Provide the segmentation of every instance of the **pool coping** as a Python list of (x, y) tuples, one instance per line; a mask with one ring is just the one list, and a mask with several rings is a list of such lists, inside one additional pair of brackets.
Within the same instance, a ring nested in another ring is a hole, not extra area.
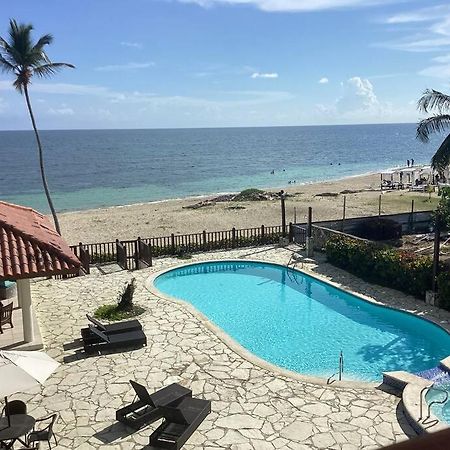
[(281, 376), (292, 378), (296, 380), (333, 388), (378, 388), (383, 384), (382, 381), (378, 382), (373, 382), (357, 380), (334, 380), (329, 384), (326, 378), (304, 374), (280, 367), (263, 359), (246, 349), (238, 342), (187, 301), (166, 294), (158, 290), (153, 281), (158, 277), (168, 272), (185, 267), (209, 263), (244, 262), (263, 263), (286, 268), (293, 270), (336, 288), (346, 293), (353, 295), (363, 301), (382, 307), (406, 313), (418, 318), (428, 321), (441, 328), (450, 335), (450, 332), (444, 327), (431, 318), (419, 316), (413, 312), (400, 308), (388, 306), (358, 292), (345, 288), (341, 285), (315, 273), (294, 267), (288, 267), (282, 264), (260, 259), (250, 259), (228, 258), (226, 259), (210, 259), (187, 263), (176, 264), (169, 268), (164, 269), (151, 274), (146, 280), (144, 285), (147, 290), (158, 298), (171, 301), (177, 303), (185, 308), (196, 317), (209, 329), (229, 348), (245, 359), (258, 366)]

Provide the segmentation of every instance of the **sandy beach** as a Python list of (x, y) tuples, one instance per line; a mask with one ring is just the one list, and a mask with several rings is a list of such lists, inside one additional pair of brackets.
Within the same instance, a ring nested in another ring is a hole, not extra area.
[[(222, 202), (196, 209), (190, 209), (185, 207), (215, 196), (200, 197), (105, 208), (59, 214), (63, 235), (70, 244), (111, 241), (117, 238), (123, 240), (143, 237), (164, 236), (173, 233), (178, 234), (231, 229), (232, 227), (243, 228), (263, 225), (278, 225), (281, 221), (279, 200), (243, 202)], [(308, 207), (312, 205), (314, 220), (342, 218), (344, 195), (346, 199), (346, 216), (351, 217), (378, 214), (379, 195), (382, 194), (382, 213), (406, 212), (411, 210), (411, 200), (415, 199), (415, 210), (431, 210), (437, 201), (434, 193), (430, 203), (428, 194), (403, 191), (379, 191), (380, 174), (372, 174), (331, 181), (302, 185), (290, 185), (284, 190), (290, 194), (286, 201), (287, 221), (294, 221), (294, 215), (298, 222), (305, 221)]]

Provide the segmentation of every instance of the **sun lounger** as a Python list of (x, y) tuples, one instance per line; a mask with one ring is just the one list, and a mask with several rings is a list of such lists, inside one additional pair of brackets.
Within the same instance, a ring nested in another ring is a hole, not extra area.
[(183, 398), (192, 396), (192, 391), (176, 383), (174, 383), (150, 395), (145, 387), (130, 379), (130, 382), (136, 394), (135, 399), (132, 403), (116, 411), (116, 420), (117, 420), (137, 430), (138, 429), (155, 421), (162, 417), (161, 407), (170, 406), (176, 406)]
[(171, 450), (179, 450), (199, 426), (206, 417), (211, 411), (211, 401), (194, 398), (185, 398), (175, 407), (161, 407), (162, 412), (164, 419), (163, 423), (151, 434), (149, 441), (150, 446)]
[[(86, 314), (87, 319), (91, 322), (91, 324), (95, 327), (100, 331), (106, 334), (112, 334), (135, 330), (141, 330), (143, 325), (137, 320), (132, 320), (119, 322), (111, 324), (103, 324), (90, 315)], [(87, 327), (81, 329), (81, 336), (84, 341), (88, 341), (90, 337), (96, 343), (96, 335), (92, 332), (91, 328)]]
[(147, 345), (147, 340), (144, 332), (140, 329), (111, 334), (105, 334), (90, 323), (89, 327), (91, 331), (95, 336), (94, 339), (90, 337), (83, 341), (85, 353), (100, 352), (106, 350), (115, 350), (124, 347), (135, 347)]
[(411, 192), (425, 192), (427, 187), (426, 185), (413, 185), (415, 186), (411, 186), (410, 189)]

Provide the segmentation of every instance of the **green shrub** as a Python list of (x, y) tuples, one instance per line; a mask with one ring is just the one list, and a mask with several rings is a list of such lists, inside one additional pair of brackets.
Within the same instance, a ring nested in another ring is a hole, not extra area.
[(445, 309), (450, 311), (450, 274), (447, 270), (440, 273), (437, 278), (437, 282), (439, 297), (440, 306)]
[(144, 308), (134, 305), (133, 305), (132, 309), (126, 310), (120, 309), (117, 304), (106, 304), (99, 307), (94, 313), (94, 317), (105, 320), (112, 321), (117, 321), (137, 316), (141, 314), (145, 311)]
[(122, 320), (142, 314), (145, 310), (141, 307), (137, 306), (133, 303), (133, 298), (135, 287), (135, 278), (133, 278), (128, 282), (126, 283), (121, 291), (118, 295), (117, 302), (116, 304), (106, 304), (99, 307), (94, 313), (94, 317), (105, 320), (114, 321)]
[(431, 288), (432, 280), (432, 258), (425, 256), (419, 256), (409, 252), (401, 251), (372, 243), (339, 236), (333, 237), (326, 242), (325, 249), (329, 262), (350, 272), (366, 280), (424, 298), (425, 292)]
[(378, 241), (383, 240), (400, 239), (402, 235), (402, 225), (393, 220), (382, 218), (370, 218), (358, 224), (355, 230), (355, 235), (363, 238)]
[(251, 188), (242, 191), (237, 195), (234, 197), (233, 201), (251, 201), (260, 200), (264, 199), (262, 197), (264, 193), (264, 191), (255, 188)]

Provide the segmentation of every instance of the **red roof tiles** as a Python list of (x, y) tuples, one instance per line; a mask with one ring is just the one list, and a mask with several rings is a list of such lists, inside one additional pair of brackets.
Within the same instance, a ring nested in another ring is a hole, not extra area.
[(50, 221), (43, 215), (33, 209), (0, 201), (0, 280), (27, 278), (72, 273), (78, 273), (81, 264), (64, 240), (54, 229)]

